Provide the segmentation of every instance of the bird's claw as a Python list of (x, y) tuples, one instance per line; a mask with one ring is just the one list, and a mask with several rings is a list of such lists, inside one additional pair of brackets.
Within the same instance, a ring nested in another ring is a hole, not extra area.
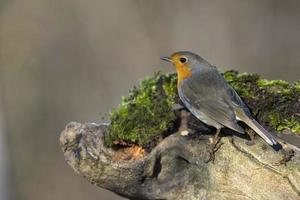
[(294, 151), (292, 150), (285, 151), (283, 150), (284, 155), (282, 159), (272, 165), (276, 166), (285, 165), (286, 167), (286, 163), (289, 162), (294, 155)]
[(208, 163), (211, 161), (214, 165), (215, 158), (215, 154), (220, 148), (224, 143), (221, 142), (221, 138), (220, 137), (215, 141), (214, 141), (210, 149), (209, 150), (209, 159), (205, 162)]

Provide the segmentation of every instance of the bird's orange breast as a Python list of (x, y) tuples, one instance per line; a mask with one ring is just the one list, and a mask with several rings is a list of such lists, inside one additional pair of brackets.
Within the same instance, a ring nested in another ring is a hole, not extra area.
[(176, 64), (176, 70), (178, 74), (178, 84), (182, 81), (191, 76), (192, 74), (192, 73), (188, 66), (181, 64)]

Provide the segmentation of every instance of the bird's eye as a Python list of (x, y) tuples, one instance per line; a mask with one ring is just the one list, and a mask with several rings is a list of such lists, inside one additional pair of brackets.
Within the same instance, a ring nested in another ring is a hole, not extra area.
[(182, 57), (179, 59), (181, 63), (187, 63), (188, 59), (186, 57)]

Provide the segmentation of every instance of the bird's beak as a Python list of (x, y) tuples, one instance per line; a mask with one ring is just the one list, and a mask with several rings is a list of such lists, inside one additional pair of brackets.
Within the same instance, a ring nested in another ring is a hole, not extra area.
[(160, 59), (165, 61), (173, 63), (171, 62), (173, 62), (171, 58), (170, 57), (166, 57), (162, 56), (161, 58), (160, 56)]

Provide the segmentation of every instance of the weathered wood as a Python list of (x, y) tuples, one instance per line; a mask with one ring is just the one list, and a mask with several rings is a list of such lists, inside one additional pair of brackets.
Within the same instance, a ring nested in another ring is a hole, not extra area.
[(247, 145), (245, 139), (232, 135), (221, 138), (223, 144), (216, 153), (215, 163), (207, 162), (209, 155), (208, 151), (211, 135), (191, 134), (187, 136), (182, 136), (177, 132), (166, 138), (143, 159), (133, 161), (112, 159), (116, 151), (106, 148), (103, 144), (103, 135), (107, 130), (107, 125), (101, 125), (93, 123), (84, 124), (72, 122), (63, 131), (60, 138), (60, 142), (67, 162), (75, 171), (86, 178), (92, 183), (131, 199), (214, 199), (223, 200), (228, 199), (251, 200), (255, 199), (264, 200), (280, 200), (285, 199), (296, 200), (300, 199), (300, 160), (297, 155), (284, 165), (277, 165), (284, 155), (281, 149), (278, 153), (257, 136), (253, 145)]

